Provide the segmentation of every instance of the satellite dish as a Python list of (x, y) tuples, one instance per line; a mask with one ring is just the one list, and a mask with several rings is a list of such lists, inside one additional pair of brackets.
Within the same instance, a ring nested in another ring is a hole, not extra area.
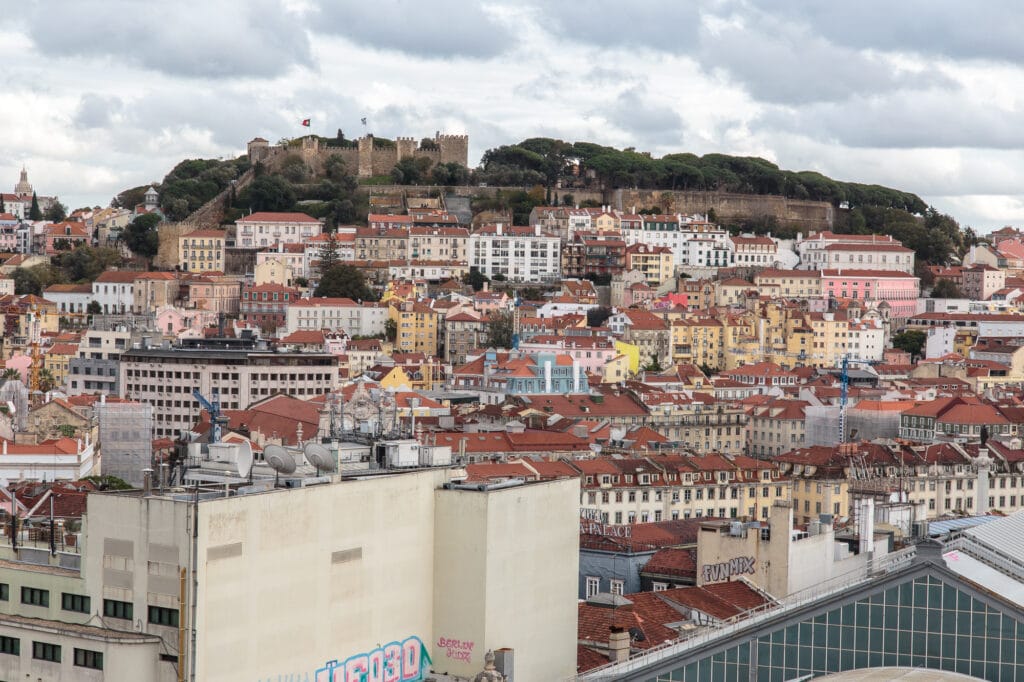
[(252, 449), (249, 441), (243, 441), (239, 446), (236, 453), (235, 462), (236, 471), (239, 477), (243, 478), (247, 478), (250, 474), (254, 461)]
[(293, 457), (284, 447), (277, 445), (269, 445), (264, 448), (264, 459), (269, 466), (279, 474), (292, 474), (296, 469), (296, 463)]
[(320, 471), (327, 472), (336, 472), (337, 466), (331, 453), (326, 447), (321, 444), (313, 442), (307, 442), (303, 449), (306, 460), (318, 470), (318, 476)]

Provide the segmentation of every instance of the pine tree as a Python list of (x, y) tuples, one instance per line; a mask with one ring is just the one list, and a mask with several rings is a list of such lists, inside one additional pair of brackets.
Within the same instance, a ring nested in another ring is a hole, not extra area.
[(5, 205), (2, 194), (0, 194), (0, 213), (5, 213), (6, 211)]
[(34, 221), (41, 220), (43, 216), (41, 209), (40, 209), (37, 196), (35, 192), (33, 192), (31, 207), (29, 217), (29, 219)]

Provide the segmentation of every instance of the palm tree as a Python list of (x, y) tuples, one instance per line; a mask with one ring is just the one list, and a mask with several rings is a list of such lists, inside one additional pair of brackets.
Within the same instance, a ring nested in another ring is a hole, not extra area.
[(49, 368), (45, 368), (40, 369), (38, 378), (39, 382), (39, 390), (45, 393), (49, 392), (55, 389), (57, 384), (57, 380)]
[(19, 369), (13, 368), (9, 368), (4, 370), (0, 377), (5, 380), (21, 380), (21, 373)]

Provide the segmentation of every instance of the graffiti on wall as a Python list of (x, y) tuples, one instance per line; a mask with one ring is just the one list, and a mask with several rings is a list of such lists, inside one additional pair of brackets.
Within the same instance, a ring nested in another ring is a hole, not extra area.
[(702, 574), (704, 582), (713, 582), (725, 580), (733, 576), (748, 573), (753, 574), (755, 571), (755, 561), (754, 557), (738, 557), (725, 562), (714, 564), (706, 564), (702, 566)]
[(316, 670), (314, 682), (420, 682), (425, 679), (432, 661), (422, 641), (417, 636), (412, 636), (400, 642), (395, 641), (366, 653), (355, 655), (342, 662), (335, 660), (327, 661), (323, 667)]
[(439, 650), (445, 650), (447, 658), (468, 663), (469, 663), (476, 642), (449, 638), (439, 637), (436, 645)]

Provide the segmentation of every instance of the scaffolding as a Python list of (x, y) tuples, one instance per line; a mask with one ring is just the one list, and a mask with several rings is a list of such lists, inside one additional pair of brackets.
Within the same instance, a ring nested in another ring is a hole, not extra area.
[(142, 403), (118, 403), (99, 402), (94, 407), (94, 413), (97, 419), (99, 431), (99, 447), (101, 454), (101, 474), (115, 476), (140, 489), (143, 484), (143, 470), (153, 466), (152, 436), (153, 418), (153, 409), (151, 405)]

